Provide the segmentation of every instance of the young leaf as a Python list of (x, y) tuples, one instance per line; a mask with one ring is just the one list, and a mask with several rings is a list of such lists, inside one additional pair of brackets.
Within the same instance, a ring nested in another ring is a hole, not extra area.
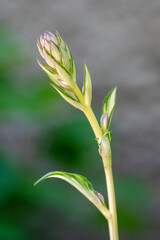
[(63, 172), (51, 172), (45, 175), (37, 181), (34, 185), (36, 185), (43, 180), (49, 178), (59, 178), (69, 183), (73, 186), (85, 196), (90, 201), (95, 205), (106, 218), (110, 218), (111, 216), (111, 215), (104, 202), (102, 199), (102, 197), (99, 197), (99, 192), (97, 195), (97, 193), (93, 188), (92, 184), (84, 177), (80, 175), (71, 173)]
[(92, 95), (92, 86), (91, 77), (88, 69), (86, 63), (84, 63), (84, 79), (82, 93), (83, 93), (85, 102), (87, 106), (90, 106), (91, 105)]
[(102, 109), (102, 115), (106, 113), (108, 114), (109, 119), (108, 124), (108, 128), (109, 128), (111, 121), (112, 115), (115, 107), (116, 101), (116, 92), (117, 88), (115, 88), (111, 90), (105, 98), (103, 102)]

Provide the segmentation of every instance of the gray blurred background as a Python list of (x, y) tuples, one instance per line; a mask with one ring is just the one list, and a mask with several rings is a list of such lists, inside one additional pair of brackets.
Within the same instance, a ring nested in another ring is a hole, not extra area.
[[(33, 182), (47, 171), (60, 170), (75, 172), (87, 176), (96, 187), (105, 194), (105, 189), (103, 171), (94, 140), (94, 136), (84, 116), (59, 98), (58, 94), (49, 86), (47, 77), (38, 66), (35, 59), (39, 55), (36, 45), (36, 41), (40, 34), (47, 30), (53, 31), (57, 29), (67, 44), (71, 51), (76, 64), (77, 74), (77, 82), (81, 88), (83, 80), (83, 64), (85, 60), (92, 76), (93, 88), (93, 107), (99, 119), (101, 112), (101, 104), (104, 97), (113, 87), (118, 86), (117, 104), (112, 123), (113, 136), (112, 140), (113, 156), (113, 166), (117, 196), (118, 214), (121, 240), (130, 239), (153, 240), (160, 239), (160, 149), (160, 133), (159, 129), (160, 117), (160, 1), (156, 0), (76, 0), (38, 0), (0, 0), (0, 37), (1, 41), (0, 54), (0, 86), (0, 129), (1, 171), (0, 182), (1, 186), (0, 203), (2, 213), (0, 217), (0, 239), (4, 240), (33, 239), (53, 239), (58, 240), (75, 239), (108, 239), (105, 221), (83, 197), (66, 184), (58, 181), (46, 182), (34, 189)], [(58, 152), (65, 152), (63, 156)]]

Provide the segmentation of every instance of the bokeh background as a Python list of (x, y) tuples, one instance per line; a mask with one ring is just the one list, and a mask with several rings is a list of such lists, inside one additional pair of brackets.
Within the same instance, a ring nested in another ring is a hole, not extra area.
[(111, 128), (113, 132), (112, 138), (113, 164), (117, 202), (120, 239), (127, 240), (155, 240), (160, 239), (160, 136), (159, 126), (160, 120), (160, 0), (149, 1), (145, 0), (52, 0), (1, 0), (0, 5), (0, 240), (40, 240), (44, 239), (67, 240), (109, 239), (106, 221), (90, 203), (78, 192), (66, 183), (59, 180), (47, 180), (34, 188), (33, 183), (44, 174), (50, 171), (59, 170), (78, 173), (85, 176), (93, 183), (94, 187), (106, 197), (104, 175), (100, 157), (97, 152), (97, 146), (91, 129), (83, 114), (62, 100), (56, 92), (49, 85), (49, 80), (36, 63), (36, 58), (39, 54), (36, 45), (36, 40), (42, 32), (48, 29), (53, 32), (56, 28), (70, 48), (76, 64), (78, 85), (82, 87), (83, 75), (83, 62), (86, 61), (92, 77), (93, 85), (93, 107), (99, 120), (102, 100), (113, 87), (118, 86), (117, 104)]

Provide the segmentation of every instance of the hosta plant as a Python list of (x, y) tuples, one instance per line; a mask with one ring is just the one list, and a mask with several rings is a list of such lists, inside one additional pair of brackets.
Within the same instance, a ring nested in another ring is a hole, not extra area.
[(90, 74), (86, 64), (84, 64), (84, 78), (82, 92), (79, 88), (76, 82), (76, 72), (74, 60), (67, 46), (57, 31), (55, 35), (50, 32), (44, 32), (37, 42), (37, 46), (40, 53), (46, 64), (42, 63), (37, 59), (39, 65), (48, 75), (51, 81), (51, 86), (69, 103), (83, 112), (86, 116), (93, 130), (98, 146), (98, 151), (102, 158), (106, 180), (108, 199), (108, 207), (105, 203), (103, 196), (93, 188), (92, 184), (88, 181), (86, 177), (77, 174), (57, 171), (48, 173), (38, 180), (35, 185), (41, 181), (48, 178), (59, 178), (69, 183), (79, 191), (94, 204), (103, 215), (108, 222), (109, 230), (110, 240), (118, 240), (118, 233), (117, 216), (115, 195), (112, 171), (112, 158), (110, 142), (111, 142), (111, 136), (110, 125), (116, 101), (116, 88), (112, 89), (105, 98), (102, 105), (102, 115), (99, 124), (91, 108), (92, 94), (92, 84)]

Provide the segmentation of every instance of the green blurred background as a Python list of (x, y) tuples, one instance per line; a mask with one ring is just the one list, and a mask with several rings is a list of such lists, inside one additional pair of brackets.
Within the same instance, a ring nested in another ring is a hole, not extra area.
[[(49, 80), (36, 63), (36, 58), (39, 54), (36, 48), (36, 40), (42, 32), (49, 28), (52, 32), (56, 27), (71, 50), (77, 66), (77, 83), (82, 86), (83, 63), (84, 59), (89, 67), (93, 81), (93, 108), (99, 120), (101, 112), (101, 103), (106, 94), (116, 85), (118, 86), (117, 106), (113, 117), (112, 132), (113, 165), (117, 202), (120, 239), (127, 240), (138, 239), (152, 240), (160, 238), (159, 226), (160, 222), (159, 209), (160, 205), (159, 174), (160, 167), (159, 154), (159, 125), (160, 115), (159, 104), (160, 76), (159, 69), (160, 47), (157, 32), (157, 9), (160, 9), (160, 4), (155, 0), (144, 8), (151, 13), (147, 15), (142, 7), (143, 1), (136, 1), (133, 5), (129, 0), (127, 7), (124, 1), (121, 5), (116, 0), (114, 6), (108, 1), (76, 1), (62, 1), (31, 2), (15, 0), (11, 2), (2, 2), (0, 13), (0, 44), (0, 240), (33, 240), (49, 239), (62, 240), (75, 239), (80, 240), (97, 239), (109, 239), (106, 221), (91, 203), (72, 187), (61, 180), (47, 180), (36, 187), (33, 186), (34, 182), (44, 174), (51, 171), (59, 170), (78, 173), (87, 177), (92, 183), (95, 189), (106, 197), (105, 182), (101, 160), (97, 150), (97, 146), (91, 129), (83, 114), (62, 100), (54, 89), (49, 86)], [(148, 27), (147, 21), (152, 21), (152, 25)], [(147, 26), (146, 31), (142, 32), (143, 26)]]

